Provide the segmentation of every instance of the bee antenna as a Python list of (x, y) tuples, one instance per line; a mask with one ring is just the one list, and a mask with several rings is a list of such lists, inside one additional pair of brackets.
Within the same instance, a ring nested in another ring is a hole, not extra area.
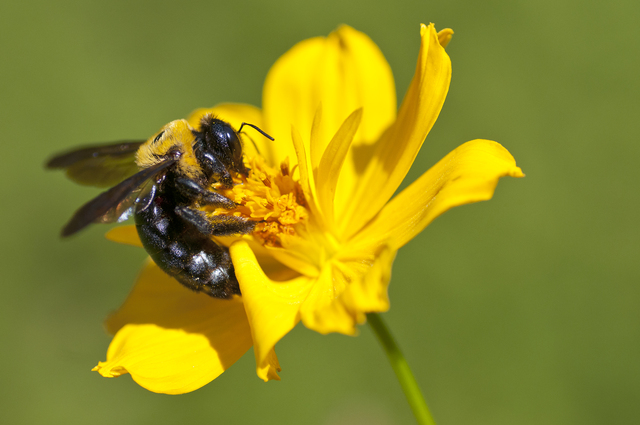
[(242, 132), (242, 128), (246, 125), (251, 127), (258, 131), (260, 133), (265, 137), (272, 141), (276, 140), (275, 139), (265, 132), (255, 125), (249, 123), (243, 122), (238, 132), (238, 133)]

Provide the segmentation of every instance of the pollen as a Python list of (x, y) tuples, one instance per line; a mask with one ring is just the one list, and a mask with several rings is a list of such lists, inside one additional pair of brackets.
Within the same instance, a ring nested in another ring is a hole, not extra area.
[(212, 216), (223, 215), (231, 215), (244, 217), (257, 223), (252, 235), (265, 246), (272, 247), (283, 247), (282, 235), (295, 236), (306, 224), (308, 217), (307, 204), (301, 186), (292, 176), (295, 169), (291, 170), (287, 159), (277, 168), (269, 167), (262, 157), (248, 158), (247, 164), (250, 171), (247, 177), (239, 176), (234, 177), (234, 186), (228, 190), (215, 183), (213, 189), (235, 202), (239, 206), (230, 210), (218, 208), (212, 212)]

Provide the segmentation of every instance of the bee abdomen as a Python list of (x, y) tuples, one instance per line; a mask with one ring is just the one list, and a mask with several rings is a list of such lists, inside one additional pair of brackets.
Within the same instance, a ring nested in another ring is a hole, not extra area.
[(240, 294), (239, 285), (236, 278), (232, 262), (227, 248), (218, 245), (206, 236), (199, 244), (189, 245), (188, 248), (198, 247), (198, 250), (191, 250), (177, 266), (179, 272), (173, 276), (179, 282), (193, 290), (200, 292), (204, 292), (211, 296), (219, 298), (230, 298), (235, 294)]
[(203, 292), (213, 297), (227, 299), (240, 292), (228, 249), (217, 244), (207, 235), (202, 234), (192, 225), (176, 215), (172, 203), (159, 202), (141, 211), (136, 212), (135, 217), (138, 234), (146, 250), (154, 261), (164, 272), (173, 277), (185, 286), (197, 292)]

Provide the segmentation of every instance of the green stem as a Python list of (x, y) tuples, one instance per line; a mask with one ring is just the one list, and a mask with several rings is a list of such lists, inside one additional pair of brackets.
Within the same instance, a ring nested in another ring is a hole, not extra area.
[(422, 394), (405, 358), (386, 325), (380, 316), (376, 313), (367, 313), (367, 321), (386, 353), (394, 371), (419, 425), (435, 425), (434, 421)]

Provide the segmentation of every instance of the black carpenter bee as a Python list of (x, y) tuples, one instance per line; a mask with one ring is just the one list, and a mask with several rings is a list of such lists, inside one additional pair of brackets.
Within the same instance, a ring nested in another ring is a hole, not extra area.
[[(247, 177), (249, 171), (243, 161), (243, 149), (237, 132), (226, 122), (207, 114), (201, 120), (199, 129), (193, 129), (186, 120), (176, 120), (166, 125), (155, 135), (146, 141), (125, 141), (114, 144), (81, 148), (55, 156), (45, 166), (52, 169), (66, 169), (67, 175), (78, 183), (96, 186), (108, 186), (118, 183), (81, 207), (62, 230), (62, 237), (70, 236), (92, 223), (107, 223), (124, 220), (133, 214), (138, 234), (147, 252), (162, 270), (190, 289), (219, 298), (229, 298), (240, 291), (228, 249), (215, 243), (210, 236), (219, 236), (250, 233), (256, 224), (242, 217), (228, 216), (209, 217), (197, 207), (208, 205), (218, 208), (234, 208), (236, 203), (209, 188), (213, 182), (218, 182), (224, 187), (232, 187), (234, 173)], [(259, 131), (266, 137), (273, 139), (254, 125), (246, 124)]]

